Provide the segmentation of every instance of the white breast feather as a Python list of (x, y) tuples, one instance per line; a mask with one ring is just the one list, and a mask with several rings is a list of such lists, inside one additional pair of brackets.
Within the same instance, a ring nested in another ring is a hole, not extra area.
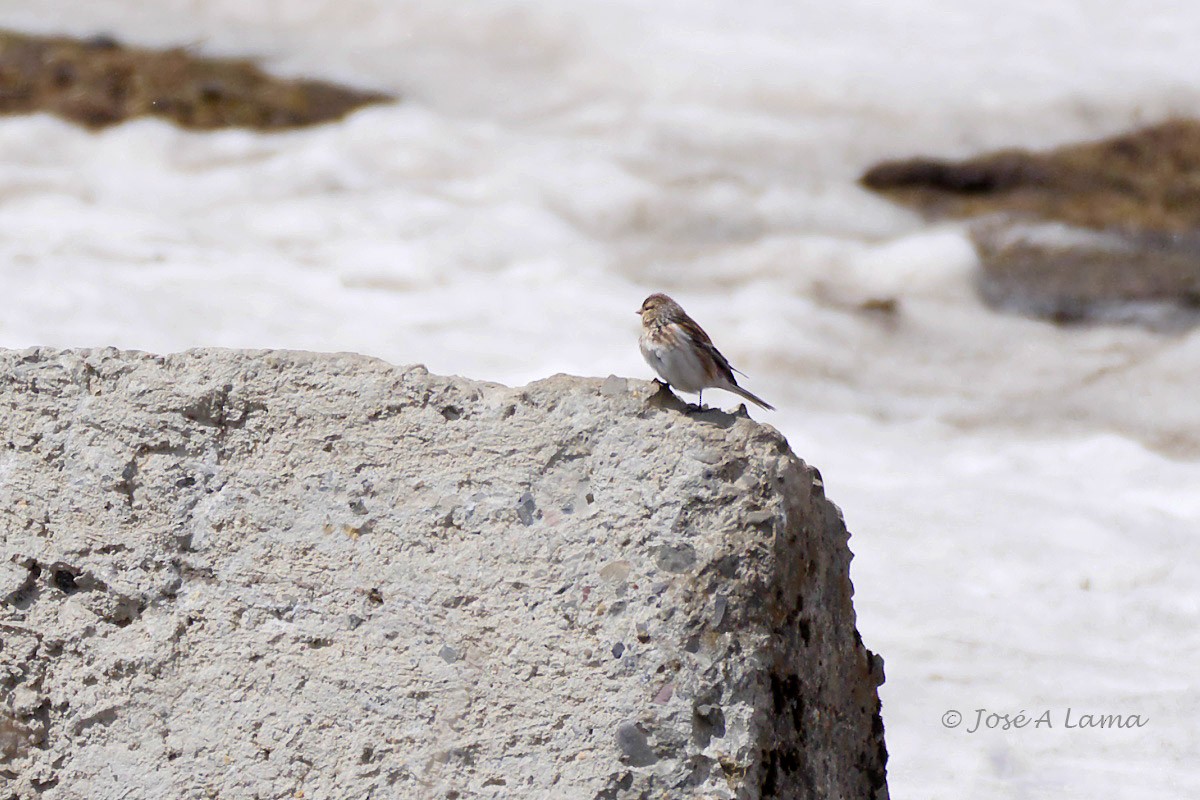
[(692, 347), (671, 347), (650, 343), (643, 337), (639, 344), (644, 358), (663, 380), (679, 391), (694, 393), (712, 385), (701, 361)]

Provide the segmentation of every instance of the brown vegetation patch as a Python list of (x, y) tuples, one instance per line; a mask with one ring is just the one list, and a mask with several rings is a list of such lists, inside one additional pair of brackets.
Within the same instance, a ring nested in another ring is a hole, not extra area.
[(870, 169), (859, 179), (863, 186), (933, 216), (967, 217), (1002, 211), (1094, 229), (1182, 234), (1200, 228), (1200, 120), (1176, 120), (1100, 141), (1064, 146), (1045, 153), (1005, 150), (961, 161), (916, 158), (885, 162)]
[(1200, 323), (1200, 120), (1176, 120), (1104, 140), (1066, 146), (1042, 154), (1009, 149), (961, 161), (918, 158), (880, 163), (861, 177), (861, 185), (932, 217), (987, 217), (971, 225), (971, 235), (982, 265), (977, 285), (985, 302), (994, 307), (1047, 318), (1059, 322), (1131, 322), (1155, 328), (1186, 328)]
[(127, 47), (106, 36), (87, 39), (33, 36), (0, 30), (0, 113), (16, 114), (46, 111), (96, 130), (138, 116), (155, 116), (168, 119), (183, 127), (195, 129), (238, 127), (271, 130), (310, 125), (337, 119), (364, 105), (390, 101), (391, 97), (381, 93), (357, 90), (315, 80), (277, 78), (264, 73), (249, 60), (203, 58), (184, 48), (161, 50)]

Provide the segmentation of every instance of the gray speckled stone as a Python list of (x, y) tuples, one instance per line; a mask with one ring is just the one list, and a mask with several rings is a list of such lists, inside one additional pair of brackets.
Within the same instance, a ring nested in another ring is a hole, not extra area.
[(438, 376), (354, 355), (200, 350), (164, 357), (122, 351), (0, 351), (0, 564), (0, 797), (445, 798), (887, 798), (878, 693), (883, 663), (863, 647), (855, 629), (846, 529), (813, 470), (796, 458), (778, 433), (739, 414), (688, 415), (680, 402), (648, 382), (558, 376), (519, 389)]

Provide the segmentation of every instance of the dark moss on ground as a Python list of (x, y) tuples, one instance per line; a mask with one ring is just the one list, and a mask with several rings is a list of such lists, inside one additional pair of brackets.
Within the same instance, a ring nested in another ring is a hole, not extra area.
[(204, 58), (185, 48), (158, 50), (125, 46), (106, 36), (83, 39), (34, 36), (0, 30), (0, 114), (48, 112), (96, 130), (138, 116), (159, 116), (191, 130), (239, 127), (267, 130), (292, 128), (335, 120), (364, 105), (392, 101), (390, 95), (353, 89), (315, 80), (276, 78), (265, 73), (249, 60)]
[(1042, 153), (1008, 149), (957, 162), (924, 157), (880, 163), (862, 175), (861, 185), (931, 217), (987, 218), (973, 223), (971, 233), (982, 264), (978, 284), (983, 299), (993, 307), (1043, 317), (1059, 322), (1130, 322), (1158, 328), (1188, 327), (1200, 320), (1200, 120), (1175, 120), (1104, 140), (1066, 146)]
[(1176, 120), (1100, 141), (1065, 146), (1043, 153), (1009, 149), (961, 161), (920, 158), (884, 162), (871, 168), (860, 178), (863, 186), (933, 216), (967, 217), (996, 212), (1006, 212), (1093, 229), (1143, 232), (1186, 233), (1200, 229), (1200, 120)]

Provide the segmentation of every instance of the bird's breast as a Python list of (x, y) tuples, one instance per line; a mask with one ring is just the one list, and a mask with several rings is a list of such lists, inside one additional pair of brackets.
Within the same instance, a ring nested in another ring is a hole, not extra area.
[(671, 337), (667, 331), (666, 335), (643, 334), (639, 340), (639, 346), (645, 360), (663, 380), (679, 391), (690, 392), (697, 392), (714, 384), (708, 370), (698, 350), (684, 337)]

